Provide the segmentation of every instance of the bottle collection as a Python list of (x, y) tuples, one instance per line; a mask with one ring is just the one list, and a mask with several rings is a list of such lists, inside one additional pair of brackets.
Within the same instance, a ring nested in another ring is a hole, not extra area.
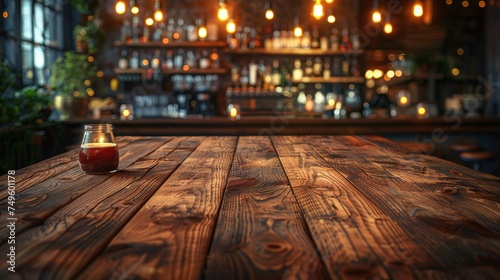
[[(338, 28), (332, 28), (329, 34), (320, 34), (318, 28), (314, 25), (299, 36), (287, 27), (237, 27), (235, 33), (228, 34), (226, 44), (221, 44), (218, 34), (218, 26), (213, 22), (204, 23), (198, 19), (189, 23), (181, 19), (177, 20), (170, 18), (167, 23), (156, 23), (151, 26), (141, 26), (133, 19), (123, 23), (120, 41), (116, 46), (121, 47), (115, 71), (121, 81), (160, 80), (167, 79), (173, 85), (165, 98), (160, 96), (152, 98), (145, 96), (136, 97), (136, 117), (183, 117), (189, 114), (212, 114), (223, 111), (214, 106), (219, 89), (226, 92), (226, 102), (251, 102), (241, 106), (243, 112), (247, 109), (254, 112), (276, 110), (294, 112), (324, 112), (326, 116), (331, 106), (328, 102), (327, 93), (336, 94), (340, 97), (353, 95), (346, 92), (356, 92), (355, 97), (360, 97), (360, 85), (363, 81), (361, 74), (360, 57), (361, 53), (359, 38), (356, 34), (350, 34), (345, 26), (340, 32)], [(217, 86), (209, 85), (202, 91), (194, 80), (200, 78), (212, 84), (216, 81)], [(332, 110), (332, 117), (340, 118), (346, 115), (345, 106), (340, 106), (337, 111)], [(248, 55), (238, 50), (255, 49), (259, 51)], [(310, 84), (318, 83), (321, 90), (311, 90)], [(275, 51), (292, 50), (291, 53), (280, 53)], [(313, 103), (312, 110), (308, 107), (311, 99)], [(187, 90), (185, 84), (192, 84)], [(258, 96), (258, 102), (251, 101)], [(355, 86), (355, 91), (347, 89)], [(346, 109), (348, 114), (352, 106)], [(137, 79), (139, 73), (143, 75)]]

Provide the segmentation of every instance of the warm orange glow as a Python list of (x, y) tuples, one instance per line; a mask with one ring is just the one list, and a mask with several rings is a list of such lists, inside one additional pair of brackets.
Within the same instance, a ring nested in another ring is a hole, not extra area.
[(374, 75), (373, 71), (371, 70), (367, 70), (365, 74), (365, 78), (368, 79), (372, 79)]
[(176, 40), (180, 38), (180, 34), (178, 32), (174, 32), (176, 33), (173, 33), (173, 38)]
[(375, 69), (373, 72), (373, 76), (375, 79), (379, 79), (380, 78), (385, 74), (382, 73), (384, 72), (378, 69)]
[(231, 34), (235, 33), (236, 29), (236, 25), (234, 21), (231, 19), (230, 19), (227, 24), (226, 27), (227, 32)]
[(100, 78), (102, 78), (104, 76), (104, 72), (102, 70), (98, 70), (100, 71), (97, 71), (96, 76)]
[(334, 0), (325, 0), (325, 2), (329, 4), (332, 3), (333, 3)]
[(227, 9), (225, 4), (223, 3), (221, 3), (218, 10), (217, 16), (220, 21), (224, 21), (228, 20), (229, 16), (229, 13)]
[(421, 115), (425, 115), (426, 113), (426, 109), (422, 107), (418, 109), (418, 114)]
[(453, 68), (452, 71), (452, 75), (457, 76), (460, 74), (460, 70), (457, 68)]
[(200, 28), (199, 26), (198, 33), (199, 38), (204, 39), (207, 37), (207, 30), (205, 26), (201, 26)]
[(87, 91), (88, 96), (90, 96), (90, 97), (94, 96), (95, 92), (91, 89), (89, 88)]
[(451, 5), (453, 1), (451, 0), (446, 0), (446, 3), (449, 5)]
[(87, 59), (89, 63), (90, 61), (91, 63), (94, 61), (94, 57), (90, 55), (89, 55)]
[(118, 1), (115, 6), (115, 10), (117, 14), (124, 14), (126, 10), (126, 6), (124, 2), (122, 1)]
[(266, 10), (265, 14), (265, 18), (269, 20), (272, 20), (274, 18), (274, 14), (273, 10), (269, 9), (267, 10)]
[(143, 59), (142, 62), (143, 67), (144, 66), (148, 66), (149, 64), (149, 63), (148, 59)]
[(158, 22), (162, 21), (163, 19), (163, 15), (162, 11), (159, 10), (155, 12), (154, 15), (154, 19)]
[(335, 16), (331, 15), (329, 15), (327, 19), (328, 22), (330, 23), (334, 23), (336, 20)]
[(393, 32), (393, 27), (391, 23), (389, 22), (387, 22), (384, 26), (384, 32), (388, 34), (389, 34)]
[(127, 109), (125, 109), (122, 111), (122, 115), (125, 117), (129, 117), (130, 115), (130, 111)]
[(237, 109), (233, 107), (233, 108), (230, 109), (230, 115), (233, 119), (234, 118), (236, 117), (238, 113)]
[(138, 14), (140, 10), (139, 9), (137, 6), (135, 6), (131, 8), (131, 13), (134, 14)]
[(397, 77), (401, 77), (403, 74), (404, 73), (400, 70), (396, 70), (395, 72), (395, 76)]
[(87, 79), (84, 81), (84, 85), (86, 86), (90, 86), (91, 85), (91, 81)]
[(486, 4), (486, 2), (484, 1), (479, 1), (479, 7), (484, 8), (485, 8)]
[(146, 18), (145, 23), (147, 26), (152, 26), (154, 24), (154, 20), (151, 18)]
[(187, 71), (191, 68), (187, 65), (183, 65), (182, 69), (184, 70), (182, 71)]
[(421, 2), (417, 0), (413, 6), (413, 15), (416, 17), (422, 17), (424, 12), (423, 11), (423, 6)]
[(374, 12), (373, 10), (372, 17), (372, 21), (375, 23), (379, 23), (382, 19), (381, 13), (377, 10), (375, 10)]
[(390, 71), (387, 71), (386, 75), (390, 78), (393, 78), (395, 76), (395, 72), (392, 70), (388, 70)]
[(294, 36), (299, 37), (301, 37), (303, 33), (303, 31), (301, 27), (300, 26), (296, 26), (298, 27), (295, 27), (294, 32)]
[(316, 3), (313, 8), (313, 17), (317, 18), (315, 19), (320, 19), (324, 14), (323, 9), (323, 5), (322, 7), (321, 2), (320, 0), (316, 0)]
[(401, 105), (406, 105), (408, 102), (408, 98), (404, 96), (400, 98), (400, 101)]
[(469, 2), (467, 1), (463, 1), (462, 4), (463, 7), (468, 7), (469, 6)]
[(8, 18), (9, 15), (7, 11), (4, 11), (2, 14), (3, 18), (6, 18), (4, 19)]
[(458, 48), (457, 51), (458, 56), (459, 55), (463, 55), (464, 53), (464, 49), (462, 48)]
[(163, 38), (162, 41), (163, 44), (168, 44), (169, 43), (169, 39), (167, 38)]

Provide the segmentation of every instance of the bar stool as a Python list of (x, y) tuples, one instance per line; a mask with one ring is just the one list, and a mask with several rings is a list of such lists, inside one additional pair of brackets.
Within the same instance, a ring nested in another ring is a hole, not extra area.
[(453, 144), (452, 146), (451, 144), (451, 149), (456, 152), (467, 152), (480, 150), (480, 146), (471, 144)]
[(472, 163), (475, 170), (481, 170), (481, 163), (487, 160), (489, 160), (494, 158), (494, 154), (490, 152), (484, 151), (470, 151), (468, 152), (464, 152), (460, 153), (460, 159), (464, 161)]

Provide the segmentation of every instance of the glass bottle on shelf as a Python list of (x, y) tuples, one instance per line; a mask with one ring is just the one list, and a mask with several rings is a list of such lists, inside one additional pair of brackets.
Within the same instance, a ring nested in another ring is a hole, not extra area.
[(178, 19), (177, 24), (177, 25), (175, 28), (173, 35), (173, 40), (176, 41), (182, 41), (185, 39), (184, 36), (184, 20), (182, 19)]
[(317, 24), (312, 26), (311, 41), (311, 48), (316, 49), (320, 48), (319, 33)]
[(330, 37), (330, 45), (331, 49), (335, 51), (339, 50), (339, 32), (337, 28), (333, 28), (332, 31), (332, 33)]
[(212, 19), (208, 21), (206, 26), (207, 30), (207, 40), (210, 41), (217, 41), (218, 39), (218, 28), (217, 24), (215, 20)]
[(311, 77), (313, 74), (313, 62), (312, 58), (307, 58), (305, 65), (304, 72), (304, 76), (307, 77)]
[(325, 97), (322, 91), (321, 92), (322, 86), (320, 83), (315, 84), (316, 92), (314, 96), (314, 111), (317, 112), (323, 112), (323, 110), (325, 103)]
[(351, 76), (355, 77), (359, 77), (361, 75), (360, 71), (358, 58), (355, 56), (352, 57), (350, 68), (351, 66), (350, 72)]
[(196, 67), (196, 63), (195, 56), (193, 52), (194, 51), (188, 50), (190, 51), (187, 51), (184, 65), (185, 65), (189, 68), (187, 69), (192, 69)]
[(333, 59), (332, 71), (332, 75), (335, 76), (341, 76), (342, 71), (341, 69), (341, 65), (340, 58), (339, 56), (335, 56)]
[(165, 63), (166, 69), (173, 69), (174, 67), (173, 52), (172, 50), (168, 50), (166, 54), (166, 59)]
[(169, 18), (168, 20), (168, 24), (166, 30), (166, 36), (169, 41), (173, 41), (173, 35), (175, 31), (175, 20), (173, 18)]
[(285, 61), (283, 61), (281, 65), (281, 80), (280, 85), (283, 87), (290, 85), (291, 81), (290, 82), (291, 78), (290, 72)]
[(322, 66), (323, 68), (322, 62), (320, 57), (315, 57), (313, 67), (313, 75), (317, 77), (323, 76), (322, 75)]
[(208, 50), (204, 49), (201, 51), (201, 55), (199, 61), (199, 67), (202, 69), (206, 69), (210, 67), (210, 59), (208, 54)]
[(247, 66), (245, 65), (241, 67), (240, 80), (239, 78), (240, 82), (242, 88), (247, 88), (249, 84), (249, 71)]
[(279, 65), (279, 61), (276, 59), (274, 59), (272, 65), (272, 71), (271, 82), (275, 87), (280, 85), (281, 83), (281, 74)]
[(151, 68), (154, 70), (159, 70), (161, 65), (160, 50), (156, 49), (154, 53), (154, 55), (151, 61)]
[(323, 78), (325, 79), (329, 79), (331, 77), (330, 62), (330, 58), (326, 57), (328, 58), (325, 58), (325, 62), (323, 68)]
[(198, 30), (197, 26), (193, 23), (192, 22), (186, 27), (187, 33), (186, 31), (187, 41), (192, 42), (197, 41), (198, 39)]
[(139, 42), (140, 37), (139, 36), (139, 20), (140, 20), (138, 16), (134, 16), (132, 20), (132, 41), (135, 43)]
[(127, 19), (125, 19), (122, 27), (121, 28), (121, 36), (120, 41), (123, 42), (130, 42), (128, 41), (132, 39), (132, 29), (130, 21)]
[(129, 66), (129, 60), (126, 48), (123, 48), (121, 52), (121, 56), (119, 60), (118, 61), (118, 68), (121, 69), (127, 69)]
[(305, 31), (301, 39), (301, 48), (307, 49), (311, 48), (311, 36), (309, 31)]
[(179, 69), (181, 69), (183, 67), (184, 63), (184, 51), (181, 47), (181, 49), (178, 49), (177, 53), (174, 58), (174, 68)]
[(138, 52), (134, 50), (130, 58), (129, 65), (131, 69), (138, 69), (139, 67), (139, 57)]
[(254, 61), (256, 60), (251, 60), (248, 67), (249, 71), (249, 85), (254, 87), (257, 86), (258, 64)]
[(350, 62), (348, 57), (343, 57), (342, 64), (342, 76), (350, 76)]
[(348, 51), (352, 50), (352, 44), (350, 40), (349, 33), (347, 27), (344, 27), (342, 31), (342, 40), (340, 46), (340, 50), (343, 51)]
[(294, 67), (292, 73), (293, 80), (298, 81), (302, 79), (303, 75), (303, 70), (301, 67), (301, 63), (300, 59), (295, 59), (294, 63)]

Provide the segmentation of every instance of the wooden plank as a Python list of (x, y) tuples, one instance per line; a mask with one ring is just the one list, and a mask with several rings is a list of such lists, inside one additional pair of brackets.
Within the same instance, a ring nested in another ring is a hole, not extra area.
[[(47, 179), (51, 178), (71, 169), (76, 166), (78, 166), (78, 157), (79, 149), (75, 149), (24, 168), (17, 170), (15, 175), (16, 183), (16, 193), (19, 194), (30, 187)], [(8, 195), (6, 189), (7, 175), (0, 176), (0, 200), (5, 199)], [(138, 137), (133, 137), (130, 136), (126, 137), (117, 137), (116, 139), (119, 149), (120, 149), (129, 144), (130, 142), (138, 139)]]
[[(488, 277), (494, 277), (495, 273), (494, 264), (499, 262), (500, 243), (499, 236), (486, 227), (482, 226), (480, 221), (465, 215), (454, 204), (456, 200), (449, 196), (441, 196), (437, 200), (435, 191), (430, 192), (421, 185), (406, 181), (371, 160), (379, 160), (379, 156), (369, 155), (380, 153), (375, 149), (361, 148), (346, 150), (347, 145), (341, 141), (330, 141), (328, 146), (307, 138), (319, 154), (323, 154), (325, 159), (362, 193), (369, 198), (393, 221), (397, 221), (398, 225), (405, 231), (409, 238), (426, 250), (445, 270), (453, 273), (459, 278)], [(497, 205), (488, 212), (482, 214), (486, 215), (482, 221), (494, 228), (494, 223), (500, 219)], [(353, 141), (352, 136), (338, 136), (333, 140), (348, 140), (350, 145)], [(385, 162), (394, 161), (393, 155), (386, 154)], [(398, 169), (398, 165), (393, 165), (392, 169)], [(405, 164), (413, 164), (409, 161)]]
[[(312, 149), (301, 141), (300, 137), (285, 137), (273, 136), (272, 140), (295, 195), (301, 208), (313, 239), (331, 278), (350, 278), (354, 277), (367, 278), (389, 278), (390, 274), (383, 261), (387, 261), (391, 259), (380, 260), (371, 247), (376, 246), (364, 237), (365, 230), (358, 225), (353, 217), (361, 216), (365, 214), (358, 210), (361, 198), (357, 194), (356, 188), (336, 172)], [(406, 267), (395, 265), (394, 270), (398, 270), (397, 276), (411, 276), (411, 272)], [(383, 217), (373, 217), (372, 223), (391, 223)], [(369, 200), (363, 208), (377, 208)], [(288, 142), (292, 139), (296, 143), (291, 146)], [(411, 258), (411, 253), (407, 257)]]
[(310, 238), (299, 207), (290, 187), (275, 151), (268, 137), (240, 137), (230, 174), (209, 255), (204, 279), (298, 279), (302, 278), (313, 279), (327, 278), (327, 274), (313, 243)]
[[(89, 175), (80, 170), (79, 165), (69, 170), (33, 186), (27, 190), (16, 195), (16, 207), (15, 215), (18, 220), (16, 224), (16, 231), (18, 234), (30, 227), (38, 225), (43, 223), (47, 217), (59, 210), (67, 204), (95, 187), (99, 187), (99, 185), (116, 175), (140, 158), (152, 152), (166, 142), (170, 141), (173, 137), (165, 137), (161, 138), (147, 139), (134, 141), (131, 145), (127, 145), (119, 150), (120, 156), (119, 171), (115, 173), (103, 175)], [(4, 242), (8, 235), (8, 227), (0, 227), (0, 242)], [(7, 199), (0, 201), (0, 209), (7, 209)], [(5, 220), (8, 216), (6, 212), (1, 212), (0, 219)]]
[[(113, 177), (113, 186), (107, 184), (106, 188), (94, 188), (49, 217), (44, 224), (30, 229), (17, 237), (17, 246), (21, 249), (17, 251), (18, 261), (17, 265), (20, 275), (33, 278), (73, 279), (89, 262), (105, 248), (108, 243), (116, 234), (161, 186), (175, 169), (190, 155), (203, 139), (203, 137), (180, 137), (168, 142), (157, 149), (152, 153), (141, 158), (121, 172)], [(3, 272), (9, 272), (5, 269), (0, 271), (0, 278)]]
[(167, 279), (200, 279), (203, 269), (220, 207), (236, 144), (237, 137), (210, 137), (205, 139), (195, 151), (178, 168), (152, 197), (110, 243), (106, 250), (79, 275), (79, 279), (112, 278)]

